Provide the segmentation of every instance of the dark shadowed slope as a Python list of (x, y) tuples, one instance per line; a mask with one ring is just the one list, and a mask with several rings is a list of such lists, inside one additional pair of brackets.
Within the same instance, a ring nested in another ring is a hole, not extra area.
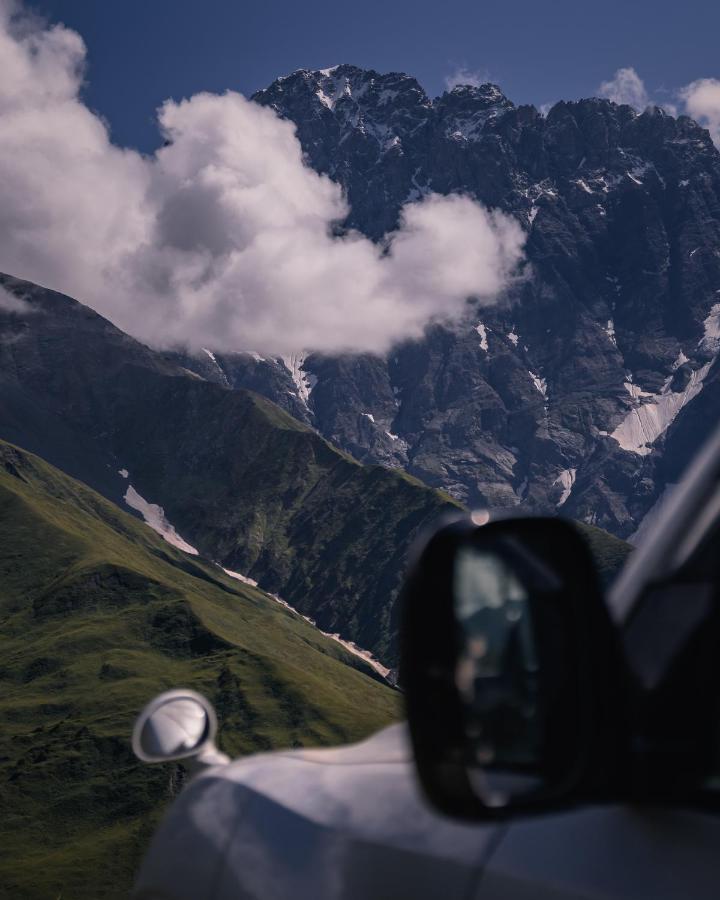
[[(362, 466), (270, 402), (249, 391), (233, 391), (195, 376), (128, 337), (89, 309), (67, 297), (6, 277), (4, 285), (26, 301), (30, 311), (20, 314), (0, 311), (0, 436), (33, 451), (120, 503), (130, 483), (148, 502), (161, 505), (178, 531), (207, 556), (251, 577), (315, 619), (324, 630), (341, 633), (393, 664), (395, 659), (394, 603), (408, 546), (420, 529), (453, 505), (451, 499), (399, 472)], [(127, 469), (128, 481), (117, 473)]]

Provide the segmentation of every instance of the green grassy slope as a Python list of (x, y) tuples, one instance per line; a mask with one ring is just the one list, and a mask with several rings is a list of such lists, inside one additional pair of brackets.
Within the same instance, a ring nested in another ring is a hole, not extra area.
[(132, 486), (149, 502), (161, 505), (178, 531), (208, 557), (249, 576), (316, 620), (324, 631), (337, 632), (376, 653), (389, 666), (396, 664), (395, 601), (407, 551), (416, 534), (454, 501), (400, 473), (358, 464), (270, 402), (251, 392), (229, 390), (196, 377), (139, 343), (73, 299), (0, 275), (0, 282), (22, 295), (32, 311), (24, 314), (0, 314), (0, 437), (35, 453), (122, 506), (127, 483), (117, 472), (127, 468)]
[(117, 427), (116, 458), (129, 470), (133, 485), (149, 500), (159, 499), (177, 530), (208, 556), (252, 578), (316, 620), (326, 632), (340, 632), (378, 655), (388, 666), (396, 663), (395, 601), (404, 571), (407, 551), (418, 533), (457, 503), (402, 472), (361, 465), (261, 396), (243, 391), (224, 391), (199, 380), (158, 377), (142, 372), (136, 389), (114, 398), (113, 417)]
[[(327, 632), (337, 632), (372, 651), (391, 667), (397, 663), (397, 596), (409, 547), (420, 532), (457, 504), (453, 500), (398, 471), (361, 465), (270, 402), (248, 391), (232, 391), (189, 375), (75, 301), (28, 283), (5, 279), (11, 289), (20, 291), (34, 311), (26, 315), (0, 315), (0, 436), (37, 453), (122, 506), (127, 483), (117, 470), (129, 469), (132, 486), (148, 501), (163, 506), (170, 521), (189, 542), (230, 569), (247, 574), (312, 618)], [(587, 528), (609, 571), (622, 558), (622, 542), (612, 545)]]
[(575, 521), (576, 526), (587, 542), (597, 567), (602, 584), (606, 586), (610, 584), (621, 568), (633, 549), (632, 545), (600, 528)]
[(33, 455), (0, 441), (0, 776), (0, 896), (16, 898), (94, 898), (123, 896), (161, 808), (177, 793), (183, 774), (181, 766), (146, 767), (135, 762), (127, 742), (133, 717), (152, 695), (169, 687), (188, 686), (204, 692), (216, 705), (221, 723), (220, 745), (232, 755), (294, 744), (328, 744), (357, 739), (392, 720), (398, 713), (397, 694), (368, 676), (364, 664), (262, 593), (225, 577), (219, 569), (174, 550), (143, 524)]

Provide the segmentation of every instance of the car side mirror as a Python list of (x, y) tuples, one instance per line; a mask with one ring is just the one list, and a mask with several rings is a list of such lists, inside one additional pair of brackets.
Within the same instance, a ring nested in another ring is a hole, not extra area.
[(401, 683), (405, 691), (409, 726), (419, 779), (429, 800), (440, 811), (460, 818), (489, 819), (522, 812), (545, 811), (610, 794), (622, 749), (622, 660), (618, 638), (602, 597), (593, 561), (583, 538), (570, 522), (547, 518), (492, 519), (485, 513), (462, 517), (439, 529), (423, 547), (410, 571), (403, 593), (401, 636)]
[(132, 736), (132, 745), (135, 755), (143, 762), (153, 763), (186, 760), (195, 768), (228, 763), (230, 758), (218, 750), (215, 744), (217, 729), (217, 718), (212, 704), (200, 694), (185, 688), (160, 694), (147, 704), (136, 720)]

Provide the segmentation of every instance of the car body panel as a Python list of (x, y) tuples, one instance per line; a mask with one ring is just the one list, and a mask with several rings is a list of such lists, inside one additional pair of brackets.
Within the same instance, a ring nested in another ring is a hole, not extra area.
[(156, 835), (141, 870), (134, 897), (179, 899), (284, 898), (322, 900), (395, 900), (403, 896), (466, 900), (501, 833), (499, 827), (457, 823), (430, 810), (418, 788), (405, 725), (390, 726), (361, 744), (336, 749), (283, 752), (254, 756), (211, 769), (195, 778), (176, 801)]
[(613, 806), (584, 809), (513, 822), (498, 845), (484, 872), (473, 900), (638, 900), (674, 900), (685, 897), (695, 900), (713, 900), (720, 895), (718, 852), (720, 845), (720, 817), (687, 811)]
[(720, 817), (674, 810), (599, 807), (535, 817), (507, 825), (462, 824), (430, 811), (417, 787), (405, 726), (396, 724), (358, 745), (335, 749), (263, 754), (211, 769), (195, 778), (174, 804), (157, 833), (142, 868), (134, 896), (138, 900), (244, 900), (248, 898), (308, 900), (397, 900), (401, 897), (488, 900), (674, 900), (681, 896), (709, 900), (718, 896), (717, 849), (720, 845)]
[[(401, 900), (435, 900), (671, 900), (681, 897), (706, 900), (720, 896), (720, 817), (689, 810), (611, 806), (580, 809), (497, 824), (456, 822), (433, 812), (419, 790), (406, 728), (396, 724), (358, 745), (328, 750), (304, 750), (258, 755), (213, 768), (195, 778), (171, 807), (144, 861), (133, 896), (138, 900), (242, 900), (246, 898), (309, 900)], [(720, 522), (720, 429), (704, 447), (612, 587), (607, 599), (611, 614), (620, 627), (628, 621), (649, 582), (670, 576), (701, 538)]]

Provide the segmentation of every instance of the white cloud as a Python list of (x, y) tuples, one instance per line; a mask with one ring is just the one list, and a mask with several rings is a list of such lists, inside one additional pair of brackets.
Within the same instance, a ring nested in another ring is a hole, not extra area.
[(715, 144), (720, 148), (720, 80), (713, 78), (703, 78), (695, 81), (681, 89), (680, 96), (684, 103), (687, 114), (696, 120), (702, 125), (708, 129)]
[(0, 311), (5, 312), (27, 313), (31, 311), (32, 307), (21, 298), (12, 293), (0, 283)]
[[(671, 100), (658, 102), (666, 113), (675, 117), (681, 114), (689, 115), (709, 131), (715, 144), (720, 148), (720, 79), (710, 78), (700, 78), (678, 90), (657, 89), (656, 95), (670, 95)], [(618, 103), (630, 105), (641, 112), (653, 102), (643, 82), (633, 67), (617, 69), (612, 80), (603, 83), (598, 90), (599, 95)]]
[(524, 234), (514, 219), (489, 211), (464, 196), (429, 196), (403, 209), (401, 227), (379, 247), (357, 233), (332, 238), (330, 226), (348, 213), (339, 186), (305, 166), (293, 125), (236, 93), (198, 95), (180, 103), (166, 102), (159, 112), (159, 124), (168, 142), (151, 158), (112, 145), (105, 125), (78, 97), (86, 51), (79, 35), (61, 25), (48, 27), (21, 15), (12, 0), (0, 0), (0, 269), (78, 297), (137, 337), (152, 343), (185, 342), (220, 350), (253, 349), (280, 354), (298, 349), (384, 351), (401, 338), (419, 336), (429, 320), (458, 317), (469, 294), (492, 303), (507, 284), (522, 255)]
[(598, 90), (598, 95), (618, 104), (631, 106), (638, 111), (642, 111), (649, 105), (650, 100), (644, 83), (633, 67), (619, 68), (612, 79), (601, 84)]
[(490, 80), (487, 72), (481, 71), (473, 71), (464, 66), (459, 66), (450, 74), (446, 76), (444, 80), (447, 90), (449, 91), (458, 86), (467, 86), (478, 87)]

